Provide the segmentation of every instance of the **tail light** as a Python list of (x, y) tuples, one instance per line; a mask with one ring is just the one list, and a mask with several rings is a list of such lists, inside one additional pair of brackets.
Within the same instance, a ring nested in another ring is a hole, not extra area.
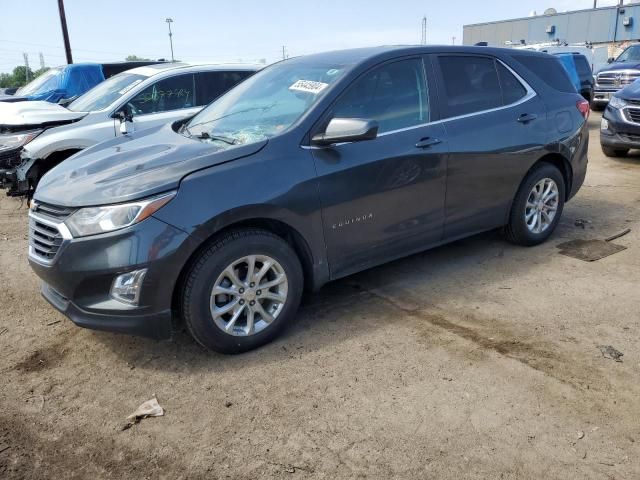
[(590, 113), (590, 106), (589, 102), (585, 99), (580, 99), (576, 104), (577, 109), (578, 109), (585, 119), (586, 121), (589, 117)]

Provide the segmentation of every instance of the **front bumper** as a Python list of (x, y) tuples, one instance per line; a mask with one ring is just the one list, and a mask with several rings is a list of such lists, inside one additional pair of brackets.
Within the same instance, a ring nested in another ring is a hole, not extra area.
[(600, 141), (602, 146), (623, 150), (628, 149), (640, 149), (640, 123), (636, 123), (630, 120), (623, 110), (613, 108), (609, 105), (603, 113), (603, 118), (607, 124), (605, 129), (601, 125), (600, 134)]
[(618, 90), (607, 90), (595, 88), (592, 103), (600, 105), (606, 105)]
[[(42, 294), (49, 303), (79, 326), (92, 329), (124, 333), (161, 339), (171, 337), (172, 317), (171, 312), (173, 292), (181, 271), (192, 251), (190, 238), (186, 233), (155, 218), (151, 217), (136, 225), (116, 232), (80, 238), (64, 238), (53, 259), (45, 259), (29, 248), (29, 262), (35, 273), (43, 280)], [(148, 269), (142, 286), (139, 304), (135, 306), (119, 302), (111, 297), (110, 292), (114, 278), (120, 274), (144, 268)]]

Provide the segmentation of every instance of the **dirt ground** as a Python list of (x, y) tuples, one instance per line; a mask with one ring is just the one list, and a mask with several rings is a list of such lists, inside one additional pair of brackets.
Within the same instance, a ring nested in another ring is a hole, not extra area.
[[(26, 207), (15, 200), (0, 197), (0, 478), (229, 479), (285, 478), (476, 479), (640, 479), (640, 208), (640, 153), (625, 159), (604, 158), (598, 143), (599, 114), (591, 115), (591, 164), (584, 188), (567, 207), (559, 230), (545, 246), (528, 249), (508, 245), (496, 232), (477, 236), (336, 282), (304, 301), (298, 323), (279, 342), (242, 356), (225, 356), (204, 352), (182, 331), (172, 341), (162, 342), (78, 329), (48, 306), (39, 294), (38, 281), (26, 263)], [(557, 245), (571, 239), (604, 238), (628, 228), (633, 232), (615, 242), (628, 250), (590, 264), (558, 254)], [(146, 420), (123, 432), (126, 416), (155, 394), (167, 415)], [(621, 363), (602, 357), (599, 345), (610, 345), (625, 354)], [(575, 225), (576, 220), (589, 220), (584, 229)]]

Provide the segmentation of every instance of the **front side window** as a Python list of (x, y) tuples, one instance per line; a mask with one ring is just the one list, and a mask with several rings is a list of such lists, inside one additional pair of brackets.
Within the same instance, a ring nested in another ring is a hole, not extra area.
[(445, 92), (446, 117), (453, 117), (493, 109), (503, 105), (502, 93), (494, 59), (486, 57), (460, 56), (440, 56), (439, 61)]
[(428, 98), (423, 65), (421, 59), (410, 59), (383, 65), (374, 69), (355, 81), (340, 98), (333, 107), (333, 118), (358, 118), (370, 120), (376, 120), (379, 124), (379, 133), (387, 132), (422, 124), (429, 122)]
[(203, 106), (208, 104), (243, 80), (250, 76), (254, 72), (246, 71), (231, 72), (227, 71), (212, 71), (208, 72), (203, 72), (196, 74), (196, 106)]
[(194, 117), (184, 128), (182, 133), (205, 142), (213, 143), (222, 148), (259, 142), (283, 133), (293, 125), (321, 99), (335, 82), (342, 77), (347, 70), (347, 66), (340, 64), (324, 64), (312, 58), (302, 58), (290, 60), (270, 66), (249, 78), (219, 98)]
[(67, 107), (70, 111), (87, 112), (103, 110), (148, 78), (143, 75), (128, 73), (123, 73), (114, 76), (99, 84), (84, 94), (79, 97)]
[(164, 112), (194, 107), (195, 105), (195, 95), (194, 74), (183, 74), (161, 80), (146, 88), (127, 103), (131, 114), (134, 116)]

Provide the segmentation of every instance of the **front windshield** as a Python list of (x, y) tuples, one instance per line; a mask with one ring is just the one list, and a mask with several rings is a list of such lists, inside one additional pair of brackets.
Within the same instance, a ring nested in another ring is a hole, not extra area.
[(54, 90), (58, 88), (62, 70), (61, 68), (51, 68), (26, 85), (17, 90), (16, 96), (29, 96)]
[(129, 91), (149, 77), (125, 72), (114, 76), (99, 84), (78, 98), (67, 107), (69, 110), (79, 112), (88, 112), (101, 110), (106, 108)]
[(321, 98), (331, 84), (335, 83), (346, 71), (345, 65), (328, 65), (301, 58), (282, 62), (267, 68), (246, 80), (210, 105), (194, 117), (184, 128), (183, 133), (207, 142), (220, 142), (220, 147), (253, 143), (276, 136), (289, 128)]
[(629, 47), (614, 61), (618, 62), (640, 62), (640, 45), (637, 46)]

